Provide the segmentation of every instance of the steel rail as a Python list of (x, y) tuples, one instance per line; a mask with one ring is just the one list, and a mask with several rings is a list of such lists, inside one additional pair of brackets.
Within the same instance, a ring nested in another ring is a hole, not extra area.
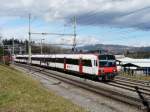
[(150, 91), (147, 87), (147, 90), (146, 88), (142, 88), (136, 85), (130, 85), (126, 83), (119, 82), (113, 81), (114, 82), (105, 83), (105, 84), (117, 87), (128, 90), (135, 92), (136, 92), (135, 87), (137, 87), (141, 90), (140, 91), (142, 94), (150, 96)]
[[(150, 81), (138, 80), (133, 79), (121, 76), (118, 76), (114, 78), (121, 80), (128, 81), (135, 83), (141, 84), (141, 85), (150, 87), (150, 82)], [(149, 84), (149, 85), (145, 85), (145, 84)]]
[(140, 86), (146, 88), (150, 88), (150, 86), (139, 83), (132, 81), (125, 80), (123, 79), (119, 79), (115, 78), (114, 82), (115, 81), (126, 83), (135, 85)]

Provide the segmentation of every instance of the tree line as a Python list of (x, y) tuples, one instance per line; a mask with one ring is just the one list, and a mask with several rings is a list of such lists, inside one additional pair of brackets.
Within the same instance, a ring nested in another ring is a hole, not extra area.
[[(0, 50), (0, 55), (7, 54), (7, 55), (10, 54), (11, 56), (12, 52), (13, 46), (13, 40), (14, 42), (14, 54), (28, 54), (28, 44), (29, 44), (28, 40), (23, 40), (25, 41), (17, 39), (12, 40), (14, 39), (5, 39), (3, 40), (2, 41), (2, 42), (4, 46), (3, 48), (1, 45)], [(70, 49), (61, 47), (62, 46), (57, 46), (45, 44), (43, 42), (42, 46), (42, 50), (43, 54), (47, 54), (62, 53), (70, 53), (71, 51)], [(32, 54), (40, 54), (41, 52), (41, 45), (40, 43), (36, 43), (33, 41), (31, 42)]]
[(146, 58), (144, 59), (148, 58), (146, 59), (150, 58), (150, 52), (149, 51), (145, 52), (147, 51), (139, 51), (133, 52), (127, 51), (125, 54), (126, 57), (134, 58), (141, 59)]

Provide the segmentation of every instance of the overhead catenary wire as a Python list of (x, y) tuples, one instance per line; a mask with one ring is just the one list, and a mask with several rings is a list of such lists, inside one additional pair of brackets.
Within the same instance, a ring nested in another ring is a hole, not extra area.
[(29, 52), (29, 65), (31, 62), (31, 54), (32, 56), (31, 51), (31, 35), (50, 35), (63, 36), (74, 36), (73, 45), (72, 44), (74, 50), (76, 46), (76, 21), (74, 18), (74, 33), (72, 34), (68, 34), (58, 33), (44, 32), (32, 32), (31, 29), (31, 14), (29, 14), (29, 45), (28, 46), (29, 50), (28, 54)]
[[(98, 19), (101, 15), (101, 17), (104, 16), (106, 15), (104, 14), (110, 13), (106, 10), (98, 11), (98, 9), (95, 9), (95, 10), (87, 12), (88, 13), (83, 13), (81, 14), (85, 16), (84, 17), (79, 15), (78, 17), (77, 15), (78, 24), (81, 25), (79, 24), (94, 26), (100, 26), (98, 24)], [(132, 11), (128, 11), (124, 13), (120, 13), (118, 16), (122, 17), (131, 15), (142, 11), (148, 9), (150, 9), (150, 6), (146, 6), (148, 7), (140, 8), (136, 9)], [(103, 25), (107, 26), (107, 25), (100, 23), (99, 24), (101, 24), (101, 28), (102, 26)], [(83, 28), (78, 28), (80, 32), (80, 30)], [(114, 26), (115, 27), (113, 24), (112, 27)], [(118, 27), (117, 25), (116, 27)]]

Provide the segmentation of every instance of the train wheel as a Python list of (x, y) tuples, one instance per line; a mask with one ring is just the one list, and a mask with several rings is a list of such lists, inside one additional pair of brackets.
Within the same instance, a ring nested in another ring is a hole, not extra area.
[(101, 81), (103, 80), (103, 77), (97, 77), (98, 80)]
[(103, 76), (102, 79), (102, 81), (105, 81), (103, 82), (108, 81), (108, 77), (107, 76)]
[(111, 80), (114, 80), (114, 77), (112, 77)]

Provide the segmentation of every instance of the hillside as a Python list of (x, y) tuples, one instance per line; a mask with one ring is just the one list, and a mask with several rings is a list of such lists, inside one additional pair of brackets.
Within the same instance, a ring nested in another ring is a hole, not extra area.
[(150, 52), (150, 46), (148, 47), (136, 47), (121, 45), (113, 45), (109, 44), (111, 45), (99, 44), (95, 44), (97, 45), (89, 45), (81, 47), (78, 47), (79, 50), (87, 51), (98, 50), (102, 50), (110, 52), (108, 53), (117, 54), (122, 54), (126, 52), (126, 51), (133, 52), (131, 53), (136, 52)]

